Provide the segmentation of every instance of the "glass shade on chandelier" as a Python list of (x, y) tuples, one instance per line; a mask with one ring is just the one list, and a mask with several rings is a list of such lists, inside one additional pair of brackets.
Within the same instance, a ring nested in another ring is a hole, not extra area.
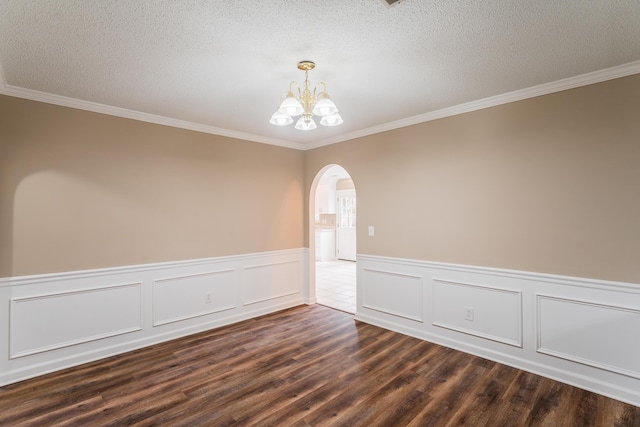
[(272, 124), (278, 126), (286, 126), (292, 123), (293, 123), (293, 118), (289, 115), (276, 111), (272, 116), (270, 122)]
[(331, 115), (322, 117), (320, 121), (320, 124), (324, 126), (337, 126), (343, 123), (343, 120), (340, 114), (336, 113)]
[[(277, 126), (286, 126), (292, 124), (294, 117), (301, 116), (295, 124), (295, 128), (299, 130), (312, 130), (318, 128), (313, 118), (314, 115), (320, 117), (320, 124), (323, 126), (338, 126), (344, 122), (338, 111), (338, 109), (331, 99), (326, 91), (326, 86), (324, 82), (320, 82), (316, 84), (312, 92), (309, 87), (308, 75), (308, 71), (314, 68), (315, 64), (310, 61), (302, 61), (298, 63), (298, 68), (305, 72), (305, 77), (304, 86), (302, 90), (296, 81), (291, 82), (289, 90), (282, 95), (280, 105), (277, 111), (271, 116), (270, 123)], [(297, 95), (293, 92), (297, 88)]]
[(295, 126), (295, 129), (300, 130), (313, 130), (317, 128), (317, 126), (313, 118), (307, 118), (303, 116), (298, 119)]

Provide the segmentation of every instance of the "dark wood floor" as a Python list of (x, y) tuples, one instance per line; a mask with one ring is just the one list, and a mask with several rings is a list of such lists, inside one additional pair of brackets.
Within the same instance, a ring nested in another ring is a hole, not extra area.
[(480, 426), (640, 426), (640, 408), (632, 406), (522, 371), (430, 343), (355, 321), (351, 315), (318, 305), (298, 307), (226, 327), (202, 333), (0, 388), (0, 425), (68, 426), (137, 425), (143, 426), (246, 425), (273, 426), (432, 426), (457, 425)]

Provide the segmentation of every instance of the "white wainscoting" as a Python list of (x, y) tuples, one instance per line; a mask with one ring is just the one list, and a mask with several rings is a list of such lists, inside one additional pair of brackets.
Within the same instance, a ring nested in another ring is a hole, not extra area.
[[(422, 277), (406, 274), (400, 274), (396, 272), (372, 269), (362, 269), (363, 281), (368, 285), (362, 289), (362, 306), (367, 308), (417, 321), (423, 323), (423, 288)], [(393, 282), (393, 286), (388, 285)]]
[(640, 309), (605, 305), (593, 302), (552, 297), (548, 295), (537, 295), (537, 326), (538, 338), (537, 351), (546, 354), (632, 377), (640, 380)]
[[(522, 347), (522, 300), (520, 291), (446, 281), (433, 279), (433, 325), (515, 346)], [(501, 310), (495, 310), (498, 306)]]
[(508, 270), (363, 255), (357, 255), (357, 310), (356, 319), (503, 363), (639, 406), (640, 398), (640, 284), (622, 283)]
[(245, 268), (246, 285), (244, 299), (244, 305), (250, 305), (265, 302), (273, 299), (280, 298), (292, 295), (300, 294), (301, 290), (300, 281), (302, 271), (301, 270), (302, 263), (298, 261), (283, 262), (249, 266)]
[(0, 386), (94, 360), (302, 304), (308, 249), (292, 250), (195, 260), (0, 279), (0, 304), (10, 309), (0, 311)]
[[(74, 291), (45, 294), (29, 297), (11, 298), (9, 322), (10, 332), (10, 355), (11, 359), (79, 344), (130, 332), (142, 330), (141, 281), (133, 284), (109, 286)], [(118, 312), (118, 317), (112, 314)]]
[(154, 280), (152, 285), (153, 299), (153, 326), (158, 326), (191, 318), (215, 313), (221, 311), (237, 308), (235, 270), (229, 270), (215, 271)]

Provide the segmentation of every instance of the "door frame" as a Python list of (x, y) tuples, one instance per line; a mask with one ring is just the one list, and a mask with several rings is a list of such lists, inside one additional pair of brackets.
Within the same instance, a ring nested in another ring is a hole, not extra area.
[[(341, 190), (336, 190), (336, 256), (338, 260), (356, 261), (356, 256), (357, 248), (356, 244), (357, 236), (357, 205), (356, 190), (355, 189)], [(341, 243), (344, 244), (344, 238), (345, 234), (342, 230), (345, 228), (341, 227), (342, 219), (342, 207), (340, 201), (341, 197), (353, 195), (353, 196), (356, 201), (356, 226), (348, 229), (353, 229), (353, 240), (352, 242), (354, 250), (353, 255), (353, 259), (340, 257)]]
[[(335, 166), (341, 166), (349, 175), (353, 180), (353, 176), (341, 165), (333, 163), (326, 165), (319, 170), (314, 177), (309, 190), (308, 197), (308, 239), (309, 245), (308, 252), (308, 256), (306, 260), (306, 264), (308, 274), (307, 281), (307, 285), (303, 291), (303, 300), (308, 304), (316, 304), (316, 255), (315, 246), (316, 242), (315, 235), (315, 200), (317, 187), (327, 170)], [(356, 236), (357, 234), (357, 221), (356, 223)], [(354, 191), (356, 190), (354, 181)], [(356, 254), (357, 252), (357, 242), (356, 244)]]

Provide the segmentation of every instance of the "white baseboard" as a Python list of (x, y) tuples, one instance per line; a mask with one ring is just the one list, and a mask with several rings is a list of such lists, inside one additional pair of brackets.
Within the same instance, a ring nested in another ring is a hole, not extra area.
[(0, 303), (11, 309), (0, 317), (0, 386), (206, 330), (241, 321), (305, 303), (303, 293), (307, 279), (307, 249), (300, 249), (195, 260), (0, 279)]
[(364, 255), (357, 255), (357, 320), (372, 324), (499, 362), (629, 403), (640, 407), (640, 341), (636, 338), (640, 326), (640, 285), (543, 274)]

